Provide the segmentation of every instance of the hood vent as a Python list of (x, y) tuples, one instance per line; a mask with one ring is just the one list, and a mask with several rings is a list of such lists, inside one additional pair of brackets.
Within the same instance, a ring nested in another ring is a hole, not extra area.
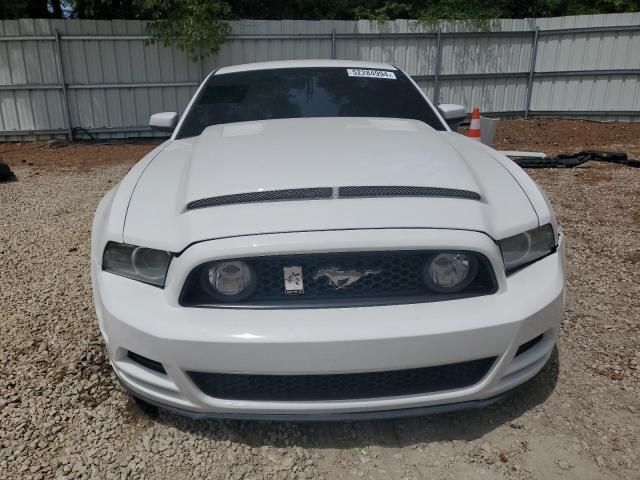
[(333, 193), (333, 189), (329, 187), (324, 188), (313, 188), (293, 189), (265, 191), (237, 194), (213, 197), (192, 201), (187, 204), (187, 210), (217, 206), (237, 204), (263, 202), (318, 199), (331, 198)]
[(345, 186), (336, 188), (336, 194), (334, 198), (334, 188), (328, 187), (293, 189), (275, 190), (236, 194), (212, 197), (192, 201), (187, 204), (187, 210), (226, 205), (280, 201), (307, 200), (338, 198), (363, 198), (386, 197), (436, 197), (481, 200), (481, 196), (476, 192), (465, 190), (431, 187), (403, 186)]
[(482, 199), (478, 193), (471, 191), (454, 189), (430, 187), (402, 186), (347, 186), (339, 188), (339, 198), (346, 198), (395, 197), (437, 197), (456, 198), (478, 200)]

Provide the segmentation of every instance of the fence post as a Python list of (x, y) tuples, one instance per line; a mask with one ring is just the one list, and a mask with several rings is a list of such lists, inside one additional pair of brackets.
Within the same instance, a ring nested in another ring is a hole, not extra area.
[(442, 27), (438, 26), (436, 41), (436, 56), (434, 76), (434, 93), (433, 102), (437, 107), (439, 100), (439, 79), (441, 67), (441, 59), (442, 55), (441, 42), (441, 28)]
[(60, 82), (62, 90), (64, 115), (67, 129), (67, 133), (70, 142), (74, 142), (73, 133), (73, 129), (71, 123), (69, 106), (67, 86), (64, 72), (62, 56), (60, 32), (56, 28), (55, 33), (55, 42), (57, 54), (56, 57), (60, 77)]
[(532, 47), (532, 51), (530, 61), (529, 74), (527, 87), (526, 94), (526, 102), (525, 107), (524, 118), (527, 119), (529, 115), (530, 108), (532, 95), (533, 81), (537, 56), (538, 43), (539, 35), (539, 28), (537, 25), (534, 32)]
[(333, 30), (332, 28), (331, 39), (331, 57), (332, 59), (336, 59), (336, 32), (335, 27)]

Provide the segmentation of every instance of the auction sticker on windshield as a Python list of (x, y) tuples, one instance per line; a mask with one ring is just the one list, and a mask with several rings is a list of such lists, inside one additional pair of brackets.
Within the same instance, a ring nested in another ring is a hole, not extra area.
[(395, 73), (391, 71), (380, 70), (364, 69), (347, 69), (348, 76), (353, 77), (379, 78), (384, 79), (396, 79)]

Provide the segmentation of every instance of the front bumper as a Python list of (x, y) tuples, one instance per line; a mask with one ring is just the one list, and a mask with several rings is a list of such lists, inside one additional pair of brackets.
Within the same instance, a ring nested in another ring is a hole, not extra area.
[(359, 421), (393, 419), (450, 413), (465, 410), (485, 408), (501, 401), (510, 395), (512, 391), (508, 391), (485, 400), (473, 400), (455, 403), (450, 403), (420, 407), (373, 411), (354, 411), (335, 413), (293, 413), (289, 414), (283, 413), (232, 413), (212, 411), (206, 412), (200, 412), (174, 407), (143, 396), (136, 392), (121, 379), (117, 377), (123, 388), (133, 395), (152, 405), (178, 415), (187, 417), (195, 420), (212, 419), (243, 420), (294, 421), (312, 422), (317, 421), (327, 422), (338, 421)]
[[(334, 419), (410, 415), (484, 405), (537, 374), (551, 355), (562, 316), (564, 298), (564, 255), (562, 242), (557, 252), (508, 277), (498, 274), (498, 293), (488, 296), (432, 303), (346, 308), (286, 309), (204, 309), (180, 307), (177, 302), (182, 283), (193, 266), (212, 259), (271, 254), (350, 250), (380, 250), (393, 244), (394, 249), (431, 248), (470, 248), (486, 255), (497, 273), (502, 268), (499, 250), (488, 236), (475, 232), (433, 230), (323, 232), (271, 235), (218, 240), (194, 245), (172, 262), (164, 290), (104, 272), (93, 262), (94, 295), (99, 322), (116, 375), (129, 391), (149, 401), (192, 416), (302, 418), (330, 417)], [(468, 361), (488, 357), (498, 358), (482, 380), (465, 388), (416, 395), (328, 401), (257, 401), (218, 399), (205, 394), (193, 383), (188, 371), (288, 375), (331, 374), (409, 369)], [(166, 375), (143, 367), (126, 356), (128, 350), (163, 364)], [(543, 333), (542, 341), (516, 357), (519, 346)]]

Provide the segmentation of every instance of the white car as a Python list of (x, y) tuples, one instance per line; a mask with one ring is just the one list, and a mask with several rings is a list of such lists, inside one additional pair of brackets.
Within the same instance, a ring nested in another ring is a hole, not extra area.
[(179, 120), (175, 112), (152, 115), (151, 127), (173, 131), (171, 138), (146, 155), (100, 203), (95, 216), (92, 238), (92, 278), (97, 315), (113, 369), (123, 386), (137, 399), (188, 416), (290, 419), (344, 419), (414, 415), (486, 405), (537, 374), (551, 355), (563, 314), (564, 268), (563, 241), (546, 195), (516, 164), (493, 149), (450, 130), (465, 110), (449, 104), (436, 109), (412, 80), (394, 65), (320, 60), (274, 62), (224, 67), (208, 75)]

